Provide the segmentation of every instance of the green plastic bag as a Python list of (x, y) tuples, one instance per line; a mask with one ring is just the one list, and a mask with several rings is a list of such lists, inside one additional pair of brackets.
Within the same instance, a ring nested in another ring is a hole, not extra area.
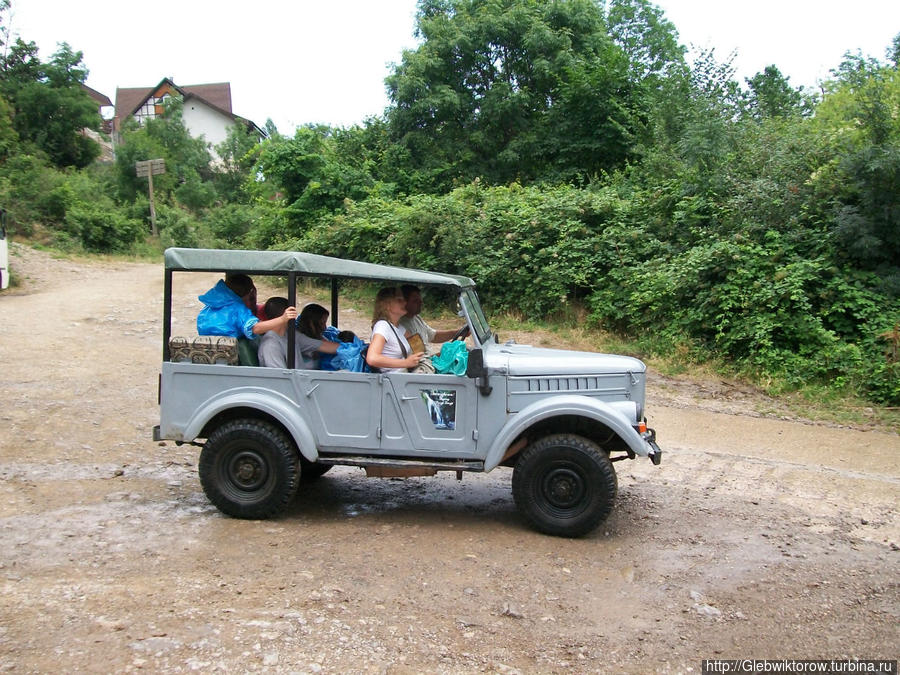
[(468, 351), (465, 341), (444, 342), (441, 348), (440, 354), (432, 357), (432, 362), (437, 373), (444, 374), (452, 374), (463, 377), (466, 373), (468, 360)]

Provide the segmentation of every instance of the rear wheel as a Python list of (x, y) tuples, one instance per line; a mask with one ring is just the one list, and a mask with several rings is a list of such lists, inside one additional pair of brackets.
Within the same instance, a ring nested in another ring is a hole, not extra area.
[(523, 451), (516, 462), (512, 479), (513, 496), (518, 509), (536, 530), (556, 536), (578, 537), (591, 531), (610, 515), (617, 492), (617, 476), (607, 454), (595, 443), (584, 437), (572, 434), (554, 434), (538, 439)]
[(282, 431), (268, 422), (240, 418), (226, 423), (211, 432), (201, 452), (199, 464), (199, 477), (205, 493), (212, 503), (225, 514), (238, 518), (265, 519), (280, 513), (295, 496), (299, 481), (299, 454), (288, 436)]

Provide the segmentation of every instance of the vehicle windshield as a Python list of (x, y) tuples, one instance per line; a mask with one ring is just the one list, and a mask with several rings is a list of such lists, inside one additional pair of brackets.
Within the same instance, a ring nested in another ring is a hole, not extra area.
[(489, 341), (493, 336), (480, 304), (475, 290), (471, 288), (467, 288), (460, 294), (460, 303), (464, 314), (467, 318), (474, 331), (477, 342), (482, 345)]

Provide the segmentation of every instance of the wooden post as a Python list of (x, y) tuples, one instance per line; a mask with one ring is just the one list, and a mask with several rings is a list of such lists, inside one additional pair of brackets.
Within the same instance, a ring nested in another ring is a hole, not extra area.
[(158, 232), (156, 220), (154, 193), (153, 186), (152, 171), (148, 172), (149, 192), (149, 199), (152, 234), (154, 237), (158, 236)]
[(152, 231), (153, 236), (158, 236), (158, 230), (156, 220), (155, 202), (152, 175), (165, 173), (165, 161), (162, 159), (139, 161), (135, 163), (136, 173), (138, 177), (148, 177), (150, 211)]

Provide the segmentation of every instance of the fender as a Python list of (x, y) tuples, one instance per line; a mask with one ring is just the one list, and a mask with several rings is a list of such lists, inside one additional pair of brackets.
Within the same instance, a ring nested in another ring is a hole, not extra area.
[(611, 404), (588, 396), (570, 395), (549, 397), (532, 403), (511, 417), (495, 438), (486, 456), (485, 463), (485, 471), (490, 471), (500, 463), (508, 446), (525, 430), (541, 420), (564, 415), (575, 415), (590, 418), (606, 425), (627, 444), (630, 449), (640, 456), (648, 456), (653, 450), (633, 427), (635, 420), (628, 417), (636, 417), (636, 404), (631, 401), (624, 401)]
[(312, 462), (316, 461), (318, 454), (315, 438), (306, 422), (298, 412), (298, 407), (288, 398), (274, 391), (258, 387), (243, 387), (238, 389), (231, 389), (204, 402), (190, 419), (185, 427), (183, 438), (194, 439), (209, 421), (218, 414), (230, 408), (251, 408), (267, 413), (279, 421), (293, 438), (304, 458)]

